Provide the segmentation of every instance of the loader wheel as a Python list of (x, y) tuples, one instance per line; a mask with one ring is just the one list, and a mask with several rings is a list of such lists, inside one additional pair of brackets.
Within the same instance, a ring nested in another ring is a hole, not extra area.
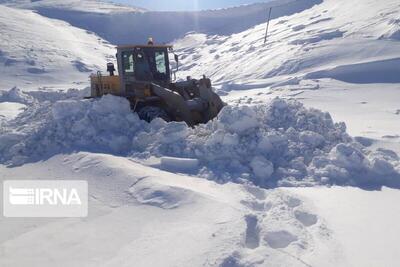
[(158, 118), (160, 118), (167, 122), (169, 122), (172, 120), (171, 119), (167, 113), (166, 112), (166, 111), (159, 107), (153, 106), (146, 106), (142, 108), (137, 112), (140, 119), (150, 122), (155, 119)]

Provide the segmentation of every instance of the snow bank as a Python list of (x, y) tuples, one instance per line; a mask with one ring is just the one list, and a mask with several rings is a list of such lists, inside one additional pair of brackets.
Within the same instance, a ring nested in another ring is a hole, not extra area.
[(351, 83), (359, 83), (363, 84), (368, 83), (400, 83), (400, 68), (398, 68), (400, 62), (400, 58), (393, 58), (393, 59), (374, 61), (363, 63), (339, 66), (329, 70), (325, 70), (309, 73), (305, 77), (309, 79), (332, 78), (338, 80)]
[(356, 185), (370, 186), (389, 185), (396, 186), (400, 184), (400, 166), (398, 156), (393, 152), (385, 150), (370, 152), (347, 135), (344, 123), (334, 123), (330, 115), (315, 109), (306, 109), (301, 103), (275, 99), (267, 105), (250, 106), (228, 106), (223, 109), (218, 119), (192, 129), (187, 127), (184, 123), (175, 122), (167, 123), (160, 119), (147, 124), (131, 112), (128, 101), (122, 98), (111, 96), (106, 96), (99, 100), (66, 100), (53, 102), (45, 101), (31, 105), (15, 120), (3, 124), (0, 130), (0, 161), (17, 164), (41, 159), (55, 154), (81, 150), (131, 156), (136, 158), (161, 157), (167, 159), (165, 164), (176, 164), (176, 160), (171, 163), (168, 157), (193, 159), (190, 164), (198, 166), (199, 176), (224, 182), (228, 181), (243, 182), (249, 180), (255, 184), (266, 187), (279, 185), (290, 186), (325, 184)]

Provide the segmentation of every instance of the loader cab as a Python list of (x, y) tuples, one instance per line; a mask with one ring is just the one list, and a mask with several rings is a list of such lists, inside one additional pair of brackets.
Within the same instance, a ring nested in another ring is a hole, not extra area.
[(131, 87), (137, 87), (138, 84), (145, 84), (151, 82), (164, 86), (171, 82), (171, 75), (168, 52), (172, 50), (172, 46), (162, 45), (153, 45), (149, 44), (147, 45), (125, 46), (121, 46), (117, 48), (118, 71), (120, 76), (122, 94), (127, 94)]

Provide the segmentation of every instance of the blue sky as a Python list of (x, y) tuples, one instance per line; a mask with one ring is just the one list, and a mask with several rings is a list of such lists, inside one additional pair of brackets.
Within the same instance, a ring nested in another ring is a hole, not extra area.
[(258, 2), (263, 2), (263, 0), (111, 0), (118, 3), (128, 4), (152, 10), (160, 10), (164, 11), (169, 10), (198, 10), (219, 8), (233, 6)]

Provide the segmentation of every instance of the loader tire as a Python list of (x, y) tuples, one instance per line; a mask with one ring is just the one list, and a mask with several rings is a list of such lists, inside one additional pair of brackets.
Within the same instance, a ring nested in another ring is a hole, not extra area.
[(159, 107), (153, 106), (146, 106), (142, 108), (137, 112), (140, 119), (150, 122), (153, 120), (157, 118), (160, 118), (167, 122), (169, 122), (172, 120), (171, 119), (167, 113), (166, 111)]

